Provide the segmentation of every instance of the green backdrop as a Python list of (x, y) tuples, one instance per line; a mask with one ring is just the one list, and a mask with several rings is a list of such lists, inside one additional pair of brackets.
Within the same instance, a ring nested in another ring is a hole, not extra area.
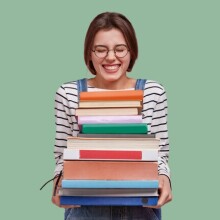
[(218, 143), (219, 127), (219, 77), (220, 71), (219, 60), (220, 56), (219, 1), (187, 0), (140, 0), (134, 1), (68, 0), (25, 0), (1, 0), (0, 5), (0, 90), (1, 112), (0, 116), (1, 136), (1, 157), (0, 161), (1, 175), (1, 206), (0, 219), (27, 219), (38, 220), (51, 219), (56, 220), (63, 219), (63, 210), (56, 207), (50, 202), (52, 184), (47, 185), (43, 191), (38, 190), (42, 184), (53, 176), (54, 165), (53, 150), (55, 128), (54, 121), (54, 96), (57, 89), (62, 83), (84, 77), (90, 76), (84, 64), (83, 57), (83, 46), (85, 33), (91, 20), (99, 13), (106, 11), (116, 11), (125, 14), (134, 25), (139, 43), (139, 57), (131, 76), (156, 80), (163, 84), (167, 91), (169, 110), (170, 160), (174, 200), (163, 208), (163, 220), (212, 219), (210, 215), (216, 216), (218, 211), (219, 183), (218, 157), (220, 152)]

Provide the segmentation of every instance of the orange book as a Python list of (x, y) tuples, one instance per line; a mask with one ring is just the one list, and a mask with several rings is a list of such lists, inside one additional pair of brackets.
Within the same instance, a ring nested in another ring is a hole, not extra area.
[(124, 101), (127, 100), (131, 100), (142, 101), (143, 99), (143, 90), (125, 90), (121, 91), (110, 91), (92, 92), (81, 92), (80, 95), (80, 101), (99, 101), (116, 100)]
[(63, 178), (67, 180), (69, 179), (72, 180), (158, 180), (158, 162), (134, 161), (98, 161), (92, 160), (94, 161), (82, 160), (64, 160), (63, 174), (64, 174)]

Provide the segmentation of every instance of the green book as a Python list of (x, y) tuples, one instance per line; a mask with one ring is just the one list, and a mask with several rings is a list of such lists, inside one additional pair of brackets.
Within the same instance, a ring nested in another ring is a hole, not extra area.
[(148, 132), (148, 128), (146, 123), (125, 123), (127, 124), (121, 123), (117, 123), (119, 124), (83, 124), (81, 129), (81, 133), (88, 134), (145, 134)]

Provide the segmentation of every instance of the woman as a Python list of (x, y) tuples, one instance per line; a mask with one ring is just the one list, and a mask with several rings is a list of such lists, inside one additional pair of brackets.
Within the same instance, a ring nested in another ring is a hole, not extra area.
[[(84, 49), (84, 57), (86, 65), (94, 77), (87, 80), (88, 91), (113, 90), (128, 90), (135, 89), (136, 79), (128, 77), (128, 74), (132, 69), (138, 55), (138, 47), (134, 29), (128, 19), (122, 15), (123, 14), (106, 12), (98, 15), (94, 18), (89, 27), (86, 35)], [(167, 164), (168, 160), (169, 146), (167, 126), (167, 102), (165, 90), (161, 85), (148, 79), (144, 87), (143, 110), (143, 122), (148, 123), (149, 132), (156, 135), (160, 139), (159, 166), (158, 172), (159, 174), (159, 200), (156, 207), (88, 207), (61, 206), (59, 200), (59, 196), (53, 196), (52, 201), (55, 205), (65, 208), (65, 220), (78, 219), (146, 219), (152, 220), (161, 219), (161, 214), (160, 207), (172, 199), (169, 168)], [(75, 114), (75, 110), (78, 106), (78, 98), (77, 83), (74, 81), (62, 85), (58, 90), (56, 94), (56, 133), (55, 156), (56, 164), (55, 175), (59, 174), (62, 170), (63, 164), (62, 156), (63, 150), (66, 146), (66, 140), (69, 135), (76, 136), (79, 131)]]

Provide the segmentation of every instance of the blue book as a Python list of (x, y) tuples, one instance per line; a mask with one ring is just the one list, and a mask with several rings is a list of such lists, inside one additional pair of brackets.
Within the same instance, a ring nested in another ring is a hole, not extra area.
[(152, 197), (100, 197), (80, 196), (60, 196), (60, 204), (63, 205), (84, 205), (88, 206), (92, 205), (101, 206), (153, 206), (157, 205), (158, 200), (158, 196)]
[(159, 186), (159, 181), (157, 180), (64, 180), (66, 179), (62, 180), (62, 188), (158, 188)]

